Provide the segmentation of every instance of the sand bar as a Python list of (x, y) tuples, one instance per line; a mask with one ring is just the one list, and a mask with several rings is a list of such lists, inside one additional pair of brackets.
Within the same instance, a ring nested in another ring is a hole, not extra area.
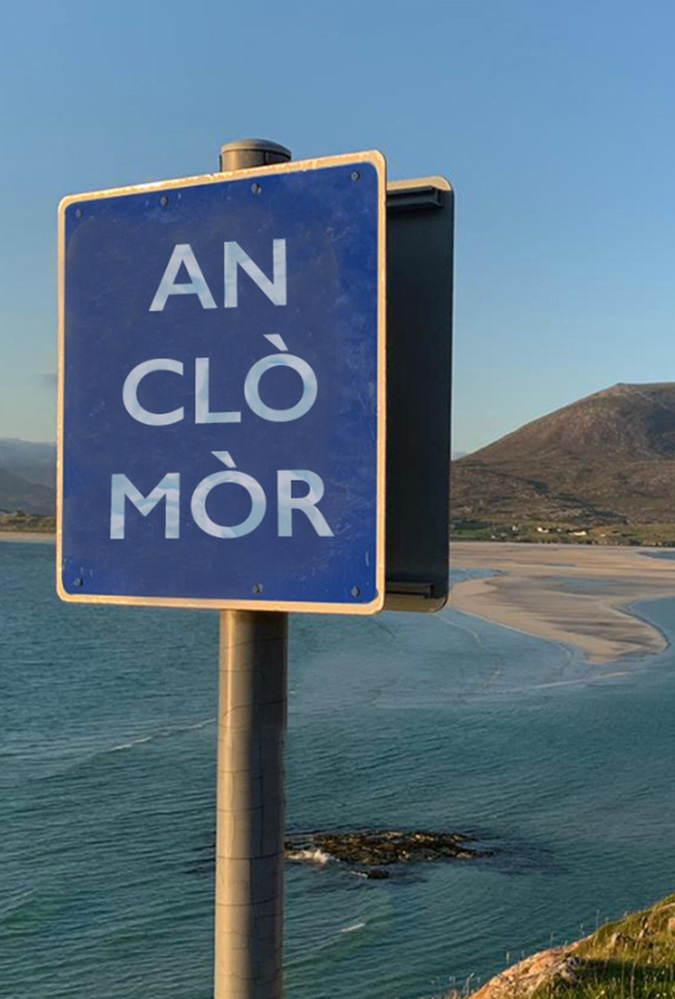
[(0, 542), (45, 543), (55, 543), (55, 535), (51, 533), (39, 532), (4, 531), (0, 530)]
[(623, 655), (658, 654), (669, 645), (659, 630), (624, 609), (636, 602), (675, 596), (675, 561), (653, 558), (654, 549), (615, 547), (465, 542), (450, 545), (452, 569), (489, 570), (498, 573), (494, 577), (467, 581), (453, 585), (450, 602), (454, 608), (545, 639), (567, 643), (582, 650), (590, 663), (607, 663)]
[[(451, 544), (451, 568), (496, 572), (495, 576), (458, 583), (452, 587), (450, 603), (455, 609), (544, 639), (563, 642), (581, 649), (591, 664), (607, 663), (623, 655), (659, 654), (669, 645), (661, 631), (624, 609), (632, 603), (675, 596), (675, 561), (654, 558), (654, 549), (546, 544), (542, 545), (481, 542), (464, 542)], [(0, 542), (54, 543), (56, 537), (51, 533), (0, 531)]]

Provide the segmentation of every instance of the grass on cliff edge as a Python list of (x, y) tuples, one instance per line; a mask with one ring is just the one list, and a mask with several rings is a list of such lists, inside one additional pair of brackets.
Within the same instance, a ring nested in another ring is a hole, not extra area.
[(671, 895), (647, 910), (630, 915), (617, 922), (608, 924), (580, 943), (575, 953), (583, 960), (580, 982), (574, 986), (559, 984), (540, 987), (534, 994), (533, 999), (557, 999), (561, 997), (580, 999), (675, 999), (675, 895)]

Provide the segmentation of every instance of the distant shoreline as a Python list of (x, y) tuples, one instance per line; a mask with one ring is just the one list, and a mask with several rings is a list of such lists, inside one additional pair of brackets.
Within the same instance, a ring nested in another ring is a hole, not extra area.
[(669, 642), (663, 633), (636, 614), (633, 604), (675, 596), (675, 561), (649, 557), (653, 550), (619, 547), (460, 542), (451, 544), (451, 568), (495, 572), (490, 578), (473, 579), (453, 584), (449, 603), (455, 609), (534, 636), (571, 645), (582, 651), (590, 664), (605, 664), (627, 655), (658, 655), (668, 648)]
[(50, 532), (0, 531), (0, 543), (5, 542), (38, 543), (54, 543), (56, 539), (54, 534)]

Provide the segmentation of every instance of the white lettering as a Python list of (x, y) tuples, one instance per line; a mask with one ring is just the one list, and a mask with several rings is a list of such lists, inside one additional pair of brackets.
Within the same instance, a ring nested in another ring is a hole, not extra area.
[[(318, 383), (315, 373), (308, 363), (295, 355), (285, 354), (275, 354), (263, 358), (254, 364), (246, 376), (244, 390), (246, 402), (254, 413), (264, 419), (273, 422), (285, 422), (298, 419), (306, 414), (313, 406), (318, 394)], [(269, 407), (261, 399), (259, 393), (259, 384), (262, 377), (268, 370), (280, 366), (288, 367), (299, 373), (303, 383), (303, 393), (298, 403), (287, 409), (280, 410)]]
[[(229, 469), (206, 476), (196, 487), (191, 499), (191, 513), (194, 521), (203, 532), (218, 539), (234, 539), (244, 537), (256, 530), (265, 517), (267, 505), (264, 489), (255, 478), (237, 470), (230, 452), (212, 452)], [(125, 474), (112, 474), (111, 480), (110, 539), (122, 541), (125, 537), (126, 500), (129, 500), (143, 517), (147, 517), (161, 501), (165, 500), (165, 515), (164, 538), (178, 540), (180, 532), (180, 473), (167, 473), (146, 497)], [(278, 537), (293, 537), (293, 511), (297, 511), (305, 515), (319, 537), (333, 537), (334, 533), (317, 505), (324, 497), (324, 482), (316, 472), (304, 470), (277, 470)], [(238, 524), (227, 525), (216, 522), (206, 509), (210, 494), (217, 486), (232, 484), (242, 487), (248, 492), (251, 506), (248, 516)], [(304, 483), (308, 489), (302, 497), (292, 496), (294, 482)]]
[(238, 304), (238, 267), (240, 266), (275, 306), (286, 306), (287, 300), (286, 239), (273, 239), (273, 277), (272, 282), (253, 261), (237, 242), (225, 242), (224, 246), (225, 308), (236, 308)]
[(146, 498), (128, 478), (125, 474), (112, 474), (111, 479), (111, 500), (110, 533), (111, 539), (125, 539), (125, 501), (127, 497), (145, 518), (163, 498), (165, 502), (165, 539), (179, 539), (179, 515), (180, 477), (179, 473), (167, 473)]
[[(215, 309), (217, 306), (194, 254), (190, 244), (179, 244), (174, 247), (173, 252), (152, 302), (149, 311), (163, 311), (167, 300), (170, 295), (180, 295), (197, 294), (203, 309)], [(177, 284), (175, 280), (182, 264), (184, 265), (190, 278), (190, 282)]]
[(195, 358), (195, 424), (222, 423), (234, 423), (241, 422), (241, 412), (236, 411), (226, 412), (211, 412), (209, 406), (209, 358)]
[[(298, 510), (305, 514), (319, 536), (333, 536), (333, 532), (327, 523), (322, 513), (316, 508), (316, 504), (322, 499), (324, 492), (324, 484), (320, 476), (314, 472), (307, 470), (279, 470), (277, 474), (278, 480), (278, 537), (291, 537), (293, 533), (292, 516), (294, 510)], [(302, 497), (292, 497), (292, 482), (305, 482), (308, 487), (308, 492)]]
[(183, 363), (174, 360), (165, 358), (157, 358), (140, 363), (128, 374), (124, 382), (122, 395), (124, 405), (128, 413), (138, 422), (151, 426), (162, 426), (180, 422), (184, 416), (184, 409), (181, 407), (170, 412), (161, 414), (153, 413), (140, 406), (137, 396), (138, 388), (141, 381), (147, 374), (157, 371), (167, 371), (183, 375)]
[[(212, 474), (201, 481), (194, 491), (191, 502), (191, 510), (194, 521), (204, 532), (216, 538), (229, 539), (242, 537), (252, 532), (259, 526), (266, 512), (266, 498), (263, 488), (253, 477), (239, 471), (225, 471)], [(217, 524), (206, 512), (206, 502), (211, 491), (216, 487), (228, 483), (238, 484), (248, 491), (251, 501), (251, 510), (248, 516), (238, 525), (229, 526)]]

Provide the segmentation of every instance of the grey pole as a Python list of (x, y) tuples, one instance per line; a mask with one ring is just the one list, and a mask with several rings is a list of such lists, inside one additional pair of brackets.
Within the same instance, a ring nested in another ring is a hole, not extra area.
[[(217, 784), (214, 999), (282, 999), (283, 916), (283, 845), (285, 802), (284, 781), (284, 752), (287, 706), (287, 613), (225, 610), (220, 615), (220, 649)], [(264, 140), (250, 139), (224, 145), (219, 156), (222, 172), (287, 161), (292, 155), (285, 147)]]

